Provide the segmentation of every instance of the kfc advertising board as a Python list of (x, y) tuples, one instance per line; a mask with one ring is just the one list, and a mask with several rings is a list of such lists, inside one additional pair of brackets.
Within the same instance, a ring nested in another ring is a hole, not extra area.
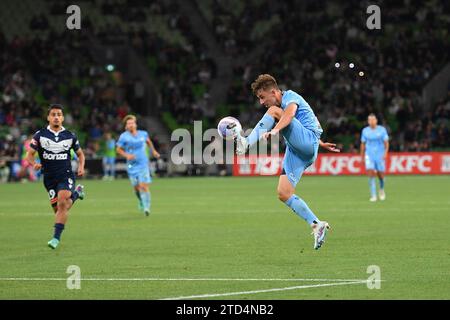
[[(386, 160), (386, 168), (387, 174), (416, 174), (420, 175), (431, 174), (450, 174), (450, 152), (439, 152), (397, 153), (391, 152)], [(325, 153), (319, 154), (315, 163), (308, 168), (304, 174), (309, 175), (359, 175), (365, 173), (364, 163), (360, 155), (354, 154), (337, 154)], [(280, 175), (282, 170), (283, 153), (279, 155), (259, 156), (236, 156), (233, 168), (233, 175), (238, 176), (263, 176)]]

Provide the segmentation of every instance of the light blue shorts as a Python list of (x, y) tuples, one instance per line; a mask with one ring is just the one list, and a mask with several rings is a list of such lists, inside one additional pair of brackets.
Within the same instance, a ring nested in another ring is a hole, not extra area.
[(283, 168), (282, 175), (286, 174), (294, 188), (299, 181), (304, 171), (312, 164), (313, 164), (317, 157), (319, 144), (319, 137), (312, 131), (306, 128), (295, 118), (293, 118), (289, 126), (282, 130), (281, 133), (285, 139), (287, 145), (285, 155), (283, 161)]
[(150, 184), (152, 181), (152, 179), (150, 175), (149, 169), (146, 169), (141, 171), (132, 173), (128, 172), (128, 175), (132, 185), (135, 186), (136, 186), (141, 183)]
[(103, 157), (103, 165), (114, 165), (116, 161), (116, 158), (112, 157)]
[(374, 170), (378, 172), (385, 172), (385, 160), (381, 157), (376, 157), (370, 156), (366, 154), (365, 157), (365, 166), (366, 170)]

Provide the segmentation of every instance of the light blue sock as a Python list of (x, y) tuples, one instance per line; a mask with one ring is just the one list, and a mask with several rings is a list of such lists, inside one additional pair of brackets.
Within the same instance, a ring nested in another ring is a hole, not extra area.
[(144, 211), (150, 211), (150, 192), (147, 192), (141, 191), (140, 194)]
[(376, 181), (374, 177), (370, 177), (369, 179), (369, 183), (370, 191), (372, 197), (376, 197)]
[(314, 223), (315, 222), (320, 222), (320, 221), (314, 214), (303, 200), (296, 195), (293, 195), (284, 203), (293, 210), (296, 214), (302, 218), (310, 225)]
[(273, 128), (275, 123), (275, 119), (270, 115), (266, 113), (254, 128), (250, 134), (247, 138), (247, 142), (248, 142), (250, 146), (258, 142), (262, 135)]
[(383, 190), (384, 190), (384, 182), (385, 184), (384, 178), (379, 178), (380, 189)]

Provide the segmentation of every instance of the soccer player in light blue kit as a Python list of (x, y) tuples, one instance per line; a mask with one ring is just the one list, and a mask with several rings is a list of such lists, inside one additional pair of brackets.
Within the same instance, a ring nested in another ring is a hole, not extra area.
[(363, 160), (365, 162), (365, 166), (369, 179), (370, 195), (371, 193), (370, 201), (374, 203), (377, 199), (376, 194), (376, 176), (378, 175), (380, 187), (379, 194), (379, 199), (384, 201), (386, 197), (384, 189), (385, 181), (384, 182), (385, 172), (385, 161), (387, 157), (389, 148), (389, 137), (387, 131), (383, 126), (377, 125), (377, 117), (373, 113), (368, 116), (368, 122), (369, 126), (365, 127), (362, 131), (360, 152)]
[(121, 134), (117, 143), (117, 153), (127, 159), (127, 170), (129, 178), (134, 188), (137, 197), (139, 201), (139, 209), (144, 211), (145, 215), (149, 216), (151, 204), (151, 195), (149, 189), (149, 185), (152, 180), (150, 174), (148, 156), (147, 158), (146, 146), (149, 147), (154, 157), (159, 158), (160, 154), (155, 149), (152, 142), (149, 137), (147, 132), (142, 130), (137, 130), (136, 116), (128, 115), (123, 120), (126, 131)]
[(261, 74), (251, 85), (253, 92), (261, 104), (265, 106), (268, 110), (247, 138), (242, 137), (238, 132), (236, 139), (236, 154), (244, 154), (249, 146), (256, 143), (263, 136), (266, 140), (271, 135), (282, 134), (287, 145), (283, 162), (283, 170), (280, 177), (277, 191), (279, 200), (283, 202), (312, 227), (314, 238), (314, 249), (319, 249), (324, 243), (327, 231), (330, 227), (326, 221), (319, 220), (304, 201), (295, 194), (295, 188), (303, 173), (316, 159), (319, 145), (332, 152), (339, 152), (340, 150), (335, 148), (335, 144), (322, 142), (320, 138), (323, 131), (317, 118), (308, 103), (298, 94), (292, 90), (284, 91), (280, 90), (274, 77), (268, 74)]

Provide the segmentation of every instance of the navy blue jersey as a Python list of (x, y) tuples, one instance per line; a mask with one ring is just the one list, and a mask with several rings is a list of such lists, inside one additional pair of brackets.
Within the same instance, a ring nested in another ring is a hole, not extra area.
[(62, 130), (55, 132), (48, 127), (40, 130), (35, 133), (31, 142), (30, 147), (37, 151), (41, 161), (43, 174), (47, 176), (64, 176), (68, 174), (72, 174), (71, 163), (71, 148), (76, 152), (80, 147), (77, 137), (71, 132), (62, 128)]

